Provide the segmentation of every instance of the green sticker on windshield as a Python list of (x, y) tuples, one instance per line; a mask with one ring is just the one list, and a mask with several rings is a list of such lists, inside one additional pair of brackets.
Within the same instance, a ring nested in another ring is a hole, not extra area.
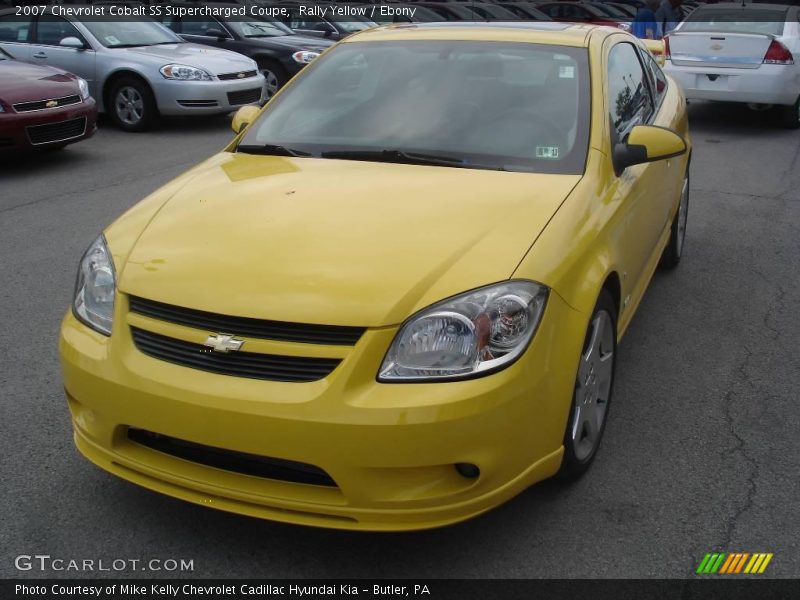
[(536, 146), (536, 159), (558, 159), (559, 155), (559, 147), (555, 146)]

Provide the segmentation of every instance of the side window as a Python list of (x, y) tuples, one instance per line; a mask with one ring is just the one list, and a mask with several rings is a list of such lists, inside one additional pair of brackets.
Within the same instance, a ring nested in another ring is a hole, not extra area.
[(14, 15), (5, 15), (0, 18), (0, 42), (13, 42), (24, 43), (29, 41), (29, 33), (31, 29), (31, 17), (18, 16)]
[(635, 47), (629, 43), (619, 43), (611, 49), (608, 59), (608, 96), (609, 110), (612, 122), (620, 140), (624, 138), (633, 126), (648, 122), (653, 114), (654, 110), (644, 72)]
[(657, 108), (660, 104), (666, 91), (667, 81), (665, 76), (662, 70), (652, 55), (648, 51), (643, 51), (642, 54), (645, 57), (646, 69), (650, 83), (655, 105)]
[(549, 16), (555, 19), (561, 16), (560, 13), (560, 8), (562, 8), (557, 5), (547, 5), (538, 7), (545, 12)]
[(65, 19), (50, 15), (45, 15), (38, 20), (36, 31), (36, 43), (43, 45), (58, 46), (63, 39), (69, 37), (76, 37), (86, 45), (85, 39), (75, 27)]
[(183, 19), (181, 25), (181, 33), (187, 35), (206, 36), (208, 30), (226, 31), (224, 27), (213, 19), (209, 19), (205, 20), (201, 19)]

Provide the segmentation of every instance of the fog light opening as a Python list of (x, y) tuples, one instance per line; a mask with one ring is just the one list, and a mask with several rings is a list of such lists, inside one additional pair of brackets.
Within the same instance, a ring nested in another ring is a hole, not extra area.
[(454, 465), (457, 472), (462, 476), (469, 479), (474, 479), (480, 477), (480, 471), (479, 467), (473, 464), (469, 463), (457, 463)]

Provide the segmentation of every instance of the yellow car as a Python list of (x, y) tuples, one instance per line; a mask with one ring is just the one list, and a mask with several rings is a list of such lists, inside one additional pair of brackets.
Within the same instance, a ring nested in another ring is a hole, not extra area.
[(146, 198), (104, 231), (81, 260), (73, 305), (63, 321), (59, 350), (77, 447), (92, 463), (130, 482), (205, 506), (278, 521), (343, 529), (398, 530), (437, 527), (470, 518), (499, 505), (532, 484), (557, 474), (572, 479), (586, 470), (598, 451), (612, 393), (617, 340), (622, 337), (659, 262), (674, 267), (681, 257), (688, 204), (690, 150), (684, 97), (640, 42), (618, 29), (552, 23), (528, 24), (390, 26), (352, 35), (316, 60), (262, 109), (244, 108), (233, 118), (237, 137), (222, 151)]

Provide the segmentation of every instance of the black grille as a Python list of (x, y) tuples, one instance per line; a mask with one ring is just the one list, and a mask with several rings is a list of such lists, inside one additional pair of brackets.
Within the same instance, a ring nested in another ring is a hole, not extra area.
[(26, 127), (31, 144), (41, 144), (53, 142), (66, 141), (80, 136), (84, 134), (86, 126), (86, 117), (79, 118), (55, 123)]
[(218, 102), (214, 100), (177, 100), (177, 103), (184, 107), (193, 108), (215, 107), (218, 106)]
[(188, 342), (164, 336), (136, 328), (131, 328), (135, 345), (141, 352), (155, 358), (188, 367), (225, 375), (264, 380), (287, 382), (308, 382), (322, 379), (332, 372), (340, 362), (340, 359), (301, 357), (275, 355), (238, 351), (228, 353), (216, 352), (201, 344)]
[(218, 79), (223, 81), (228, 80), (243, 79), (257, 76), (257, 70), (252, 70), (250, 71), (237, 72), (231, 73), (227, 73), (218, 75)]
[(140, 429), (128, 428), (128, 438), (133, 442), (172, 456), (207, 466), (247, 475), (276, 480), (330, 487), (336, 487), (335, 481), (323, 470), (315, 466), (299, 462), (267, 457), (223, 449), (194, 443)]
[[(20, 103), (13, 105), (14, 110), (19, 113), (54, 108), (80, 103), (81, 99), (79, 95), (74, 95), (52, 99)], [(47, 105), (51, 102), (56, 102), (56, 104), (52, 106)]]
[(240, 105), (254, 103), (260, 101), (262, 92), (261, 88), (256, 88), (252, 89), (232, 92), (228, 92), (227, 96), (228, 100), (231, 105)]
[(180, 307), (132, 296), (129, 299), (131, 311), (153, 318), (212, 332), (221, 332), (254, 338), (296, 342), (337, 345), (354, 345), (360, 338), (366, 329), (359, 327), (328, 325), (301, 324), (222, 315), (194, 309)]

